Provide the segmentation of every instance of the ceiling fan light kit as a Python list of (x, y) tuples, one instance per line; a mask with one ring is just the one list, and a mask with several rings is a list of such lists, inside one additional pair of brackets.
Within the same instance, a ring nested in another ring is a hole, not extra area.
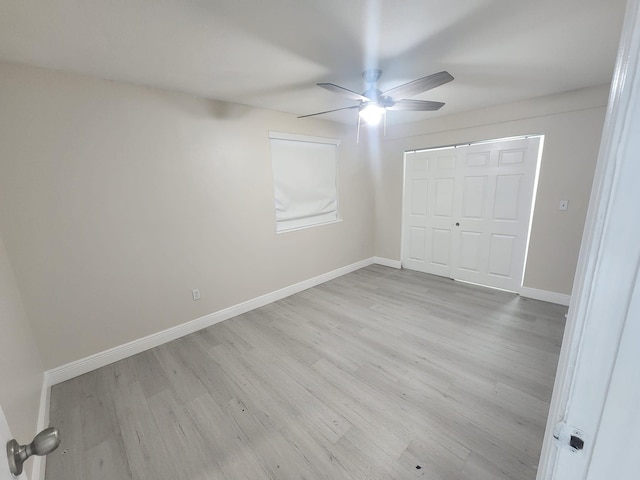
[(378, 125), (385, 114), (387, 110), (382, 106), (374, 102), (365, 102), (360, 108), (359, 115), (365, 123), (369, 125), (374, 126)]
[(419, 111), (435, 111), (444, 106), (444, 102), (437, 102), (409, 99), (409, 98), (449, 82), (455, 78), (445, 71), (419, 78), (415, 80), (398, 86), (384, 92), (380, 91), (375, 85), (383, 72), (378, 69), (370, 69), (363, 72), (362, 77), (369, 87), (361, 94), (331, 83), (322, 83), (316, 84), (329, 91), (358, 102), (360, 104), (327, 111), (300, 116), (302, 118), (324, 114), (342, 110), (359, 109), (358, 127), (361, 119), (370, 126), (378, 125), (388, 110)]

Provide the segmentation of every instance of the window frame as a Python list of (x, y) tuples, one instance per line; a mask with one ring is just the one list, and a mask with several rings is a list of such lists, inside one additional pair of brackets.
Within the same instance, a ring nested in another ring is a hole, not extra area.
[[(274, 131), (269, 131), (269, 141), (272, 179), (272, 189), (274, 204), (275, 230), (277, 234), (281, 234), (325, 225), (329, 225), (342, 222), (340, 210), (339, 177), (339, 147), (341, 140), (336, 138), (313, 136), (280, 132)], [(275, 188), (276, 182), (276, 177), (274, 169), (273, 144), (272, 140), (276, 140), (314, 144), (320, 144), (334, 146), (334, 153), (332, 161), (334, 162), (335, 170), (335, 219), (286, 228), (279, 228), (279, 223), (275, 206), (276, 198)]]

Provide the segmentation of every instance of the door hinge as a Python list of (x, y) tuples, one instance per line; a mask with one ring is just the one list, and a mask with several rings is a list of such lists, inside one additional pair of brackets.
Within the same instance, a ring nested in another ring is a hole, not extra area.
[(584, 448), (584, 432), (579, 429), (564, 422), (560, 422), (554, 426), (553, 435), (556, 444), (560, 447), (568, 448), (572, 452), (576, 453), (580, 451)]

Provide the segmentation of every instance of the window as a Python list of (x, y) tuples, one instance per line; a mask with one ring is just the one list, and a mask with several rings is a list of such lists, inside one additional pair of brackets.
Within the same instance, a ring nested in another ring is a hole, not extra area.
[(338, 221), (337, 180), (337, 147), (340, 141), (335, 139), (270, 132), (271, 153), (276, 217), (276, 231), (280, 232), (334, 222)]

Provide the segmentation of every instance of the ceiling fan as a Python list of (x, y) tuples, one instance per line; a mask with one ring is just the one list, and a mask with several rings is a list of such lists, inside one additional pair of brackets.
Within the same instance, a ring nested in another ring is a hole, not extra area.
[(434, 111), (440, 109), (445, 103), (431, 101), (413, 100), (409, 98), (444, 84), (453, 80), (455, 78), (447, 72), (443, 71), (417, 79), (382, 92), (375, 86), (382, 72), (380, 69), (367, 69), (361, 75), (368, 86), (365, 92), (361, 94), (331, 83), (318, 83), (317, 85), (327, 90), (352, 100), (359, 101), (360, 104), (311, 114), (299, 116), (298, 118), (304, 118), (344, 110), (359, 109), (359, 121), (363, 120), (370, 125), (377, 125), (388, 110), (413, 111)]

